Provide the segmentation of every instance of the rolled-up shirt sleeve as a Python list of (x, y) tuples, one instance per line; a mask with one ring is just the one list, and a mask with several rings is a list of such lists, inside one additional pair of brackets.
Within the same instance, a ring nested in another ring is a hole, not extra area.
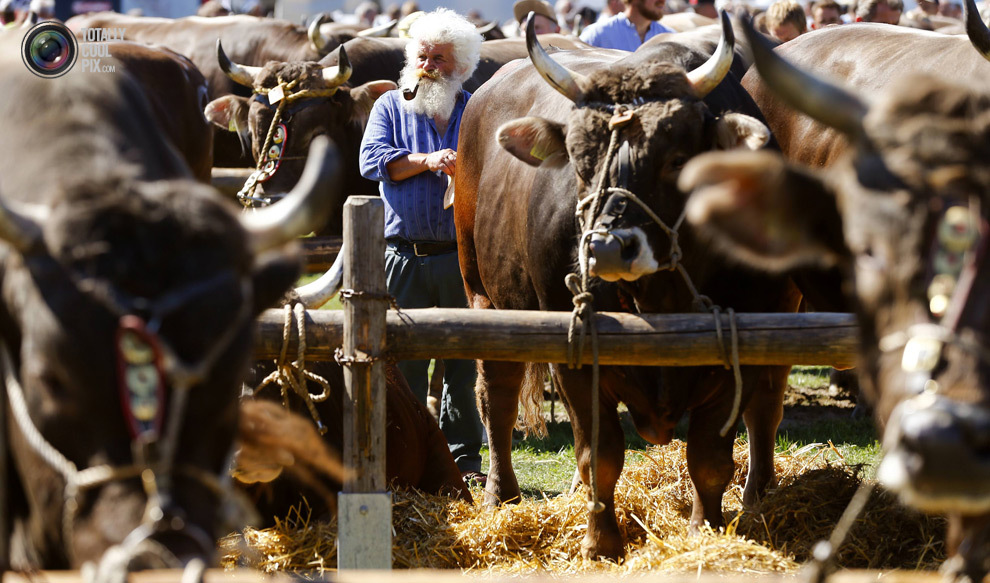
[(375, 102), (370, 114), (361, 144), (359, 158), (360, 171), (363, 177), (372, 180), (395, 184), (390, 178), (386, 166), (394, 160), (410, 154), (411, 150), (396, 146), (396, 129), (393, 124), (397, 121), (390, 108), (394, 102), (387, 94)]

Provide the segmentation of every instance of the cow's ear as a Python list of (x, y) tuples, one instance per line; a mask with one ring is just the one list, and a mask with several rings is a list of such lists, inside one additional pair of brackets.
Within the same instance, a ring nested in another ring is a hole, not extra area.
[(350, 95), (356, 104), (355, 116), (367, 118), (376, 100), (382, 95), (388, 91), (397, 89), (397, 85), (395, 82), (386, 80), (378, 80), (369, 82), (354, 88), (350, 89)]
[(555, 161), (567, 156), (563, 125), (537, 117), (526, 117), (507, 122), (498, 128), (496, 135), (499, 144), (515, 157), (532, 166), (538, 166)]
[(826, 184), (815, 175), (788, 165), (778, 152), (741, 150), (734, 152), (712, 152), (696, 156), (682, 169), (678, 185), (684, 192), (691, 192), (686, 209), (686, 218), (723, 253), (739, 261), (765, 271), (780, 272), (797, 267), (813, 266), (826, 267), (834, 265), (846, 255), (842, 234), (841, 220), (834, 195)]
[(249, 107), (248, 98), (234, 95), (226, 95), (210, 102), (205, 106), (204, 114), (207, 120), (217, 126), (230, 132), (241, 133), (248, 131), (248, 117)]
[(721, 116), (716, 123), (716, 134), (717, 148), (725, 150), (730, 150), (744, 147), (751, 150), (757, 150), (763, 147), (770, 139), (770, 131), (765, 124), (750, 116), (736, 113), (728, 113)]

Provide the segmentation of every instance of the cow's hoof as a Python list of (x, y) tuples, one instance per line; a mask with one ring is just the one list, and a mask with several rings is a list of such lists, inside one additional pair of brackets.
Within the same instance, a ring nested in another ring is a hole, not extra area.
[(582, 542), (581, 549), (582, 556), (587, 559), (596, 560), (609, 560), (617, 563), (624, 555), (624, 549), (621, 540), (605, 540), (601, 539), (595, 540), (586, 535)]

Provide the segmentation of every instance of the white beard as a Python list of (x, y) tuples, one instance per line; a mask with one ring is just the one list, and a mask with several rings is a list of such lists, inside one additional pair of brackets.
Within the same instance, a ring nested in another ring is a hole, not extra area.
[(402, 72), (400, 86), (404, 88), (418, 86), (416, 96), (411, 100), (401, 100), (402, 105), (407, 111), (445, 120), (449, 120), (454, 108), (463, 81), (455, 78), (442, 77), (435, 80), (428, 77), (420, 77), (421, 73), (412, 65), (406, 65)]

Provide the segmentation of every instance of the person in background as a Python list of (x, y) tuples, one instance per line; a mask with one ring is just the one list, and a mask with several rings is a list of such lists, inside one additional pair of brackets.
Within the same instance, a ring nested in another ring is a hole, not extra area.
[(598, 21), (598, 13), (592, 8), (586, 6), (577, 10), (571, 22), (571, 33), (578, 37), (585, 28)]
[[(459, 265), (452, 208), (444, 209), (444, 194), (457, 170), (458, 137), (461, 117), (470, 95), (461, 86), (471, 77), (480, 60), (482, 37), (470, 21), (450, 10), (441, 8), (416, 18), (409, 30), (410, 41), (406, 46), (406, 62), (400, 77), (400, 89), (387, 92), (374, 103), (360, 147), (359, 160), (362, 176), (380, 182), (380, 192), (385, 204), (386, 268), (387, 290), (401, 308), (468, 307)], [(470, 484), (484, 485), (480, 453), (483, 430), (475, 398), (475, 362), (467, 360), (446, 360), (439, 423), (463, 478)], [(427, 404), (429, 361), (405, 361), (398, 364), (417, 399)]]
[(20, 25), (27, 16), (29, 12), (30, 0), (0, 0), (0, 20), (5, 28), (12, 28)]
[(963, 17), (963, 8), (961, 2), (954, 0), (944, 0), (938, 4), (937, 13), (940, 16), (961, 20)]
[(365, 27), (371, 27), (375, 25), (375, 20), (379, 14), (379, 6), (375, 2), (368, 0), (356, 6), (354, 13), (357, 18), (356, 24)]
[(554, 11), (556, 16), (557, 22), (560, 27), (562, 32), (569, 33), (571, 28), (576, 11), (573, 2), (570, 0), (557, 0), (554, 6)]
[(856, 22), (873, 22), (897, 25), (899, 22), (903, 8), (903, 3), (899, 0), (861, 0), (857, 3), (856, 14)]
[(777, 0), (768, 7), (766, 13), (766, 27), (771, 37), (783, 43), (796, 38), (807, 31), (807, 19), (805, 11), (796, 0)]
[(598, 21), (606, 20), (622, 12), (624, 8), (623, 0), (606, 0), (604, 8), (599, 13)]
[(842, 24), (842, 18), (843, 8), (834, 0), (821, 0), (814, 3), (811, 10), (812, 16), (811, 29), (818, 29), (835, 24)]
[(521, 35), (525, 35), (526, 19), (530, 12), (534, 12), (534, 25), (536, 34), (559, 33), (560, 29), (554, 9), (546, 0), (519, 0), (513, 4), (513, 11), (514, 17), (519, 27), (519, 31)]
[(588, 27), (580, 35), (580, 40), (597, 47), (634, 51), (643, 43), (658, 34), (672, 31), (658, 22), (664, 14), (665, 0), (623, 0), (624, 10), (618, 14)]
[(694, 12), (700, 15), (715, 19), (718, 19), (718, 11), (715, 5), (715, 0), (690, 0), (691, 6)]
[(265, 16), (265, 11), (259, 0), (221, 0), (221, 7), (226, 10), (230, 14), (243, 14), (255, 16)]
[(418, 4), (415, 0), (407, 0), (401, 5), (400, 12), (400, 20), (412, 14), (420, 11)]

